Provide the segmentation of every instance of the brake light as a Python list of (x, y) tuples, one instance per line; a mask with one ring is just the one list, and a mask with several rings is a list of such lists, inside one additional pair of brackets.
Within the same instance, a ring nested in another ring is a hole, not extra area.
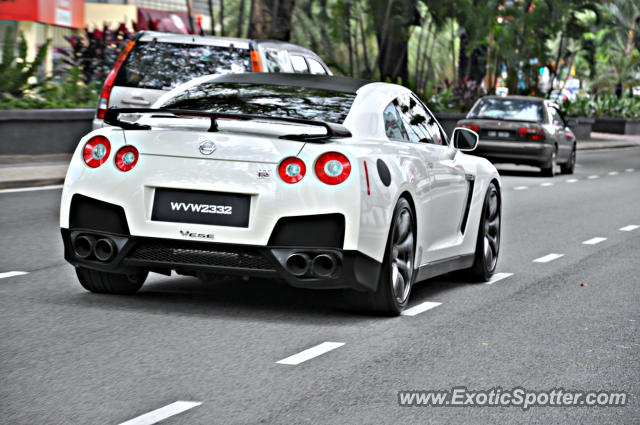
[(350, 173), (351, 165), (347, 157), (339, 152), (334, 152), (323, 153), (316, 161), (315, 166), (315, 171), (318, 178), (323, 182), (330, 185), (336, 185), (341, 183), (347, 179)]
[(128, 55), (135, 45), (135, 41), (128, 41), (128, 43), (119, 55), (112, 69), (105, 80), (101, 92), (98, 102), (97, 111), (97, 118), (103, 119), (107, 109), (112, 88), (116, 77), (123, 63), (126, 59)]
[(92, 168), (96, 168), (103, 164), (108, 159), (111, 149), (109, 140), (103, 136), (95, 136), (86, 143), (83, 149), (83, 159), (88, 166)]
[(138, 150), (132, 146), (125, 146), (118, 151), (116, 155), (115, 160), (117, 168), (124, 172), (131, 170), (137, 163), (139, 156)]
[(472, 124), (461, 124), (458, 126), (467, 128), (477, 133), (478, 132), (480, 131), (480, 127), (478, 125)]
[(531, 127), (521, 127), (517, 130), (520, 137), (524, 139), (531, 140), (545, 140), (546, 138), (544, 131), (541, 127), (537, 126), (533, 126)]
[(281, 178), (284, 181), (291, 184), (296, 183), (301, 180), (304, 176), (306, 172), (306, 167), (303, 161), (298, 158), (294, 157), (290, 157), (283, 160), (278, 167), (278, 171)]
[(263, 68), (259, 52), (256, 50), (250, 50), (250, 55), (252, 68), (252, 72), (263, 72)]

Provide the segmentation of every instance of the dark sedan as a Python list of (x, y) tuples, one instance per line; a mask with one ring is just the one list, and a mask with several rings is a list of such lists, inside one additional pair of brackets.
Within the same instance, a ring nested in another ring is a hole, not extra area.
[(495, 163), (508, 163), (529, 165), (539, 167), (544, 176), (554, 176), (558, 164), (563, 174), (573, 174), (576, 158), (576, 139), (556, 104), (550, 101), (534, 97), (512, 96), (487, 96), (478, 100), (465, 119), (458, 122), (458, 126), (469, 128), (479, 134), (480, 140), (477, 148), (473, 154), (484, 157)]

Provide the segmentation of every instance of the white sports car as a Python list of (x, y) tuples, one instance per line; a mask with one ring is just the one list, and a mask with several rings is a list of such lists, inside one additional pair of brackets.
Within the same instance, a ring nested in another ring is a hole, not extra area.
[(349, 288), (362, 306), (383, 314), (398, 314), (406, 307), (413, 283), (459, 269), (475, 280), (487, 281), (495, 270), (499, 250), (501, 215), (500, 177), (489, 161), (462, 153), (475, 148), (478, 137), (472, 130), (458, 128), (450, 141), (427, 107), (409, 90), (398, 85), (338, 77), (285, 74), (233, 74), (198, 78), (164, 95), (151, 109), (108, 109), (104, 121), (112, 126), (96, 130), (82, 138), (71, 162), (62, 193), (60, 222), (67, 261), (75, 266), (80, 283), (91, 292), (130, 294), (139, 290), (149, 272), (203, 276), (228, 275), (278, 277), (293, 286), (309, 288)]

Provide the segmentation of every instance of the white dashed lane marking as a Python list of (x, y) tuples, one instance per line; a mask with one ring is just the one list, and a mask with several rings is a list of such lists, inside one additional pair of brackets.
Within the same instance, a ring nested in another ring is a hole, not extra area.
[(551, 186), (554, 184), (551, 182), (546, 182), (544, 183), (543, 183), (539, 186), (548, 187), (546, 186)]
[(525, 190), (529, 188), (526, 186), (517, 186), (513, 188), (515, 189), (513, 190)]
[(61, 185), (50, 185), (50, 186), (28, 187), (24, 188), (20, 188), (4, 189), (0, 190), (0, 194), (5, 193), (6, 193), (28, 192), (32, 191), (53, 190), (60, 189), (64, 186)]
[(28, 272), (18, 271), (10, 271), (8, 272), (0, 273), (0, 279), (23, 275), (28, 274)]
[(608, 175), (613, 176), (617, 175), (620, 173), (616, 171), (612, 171), (608, 173)]
[(492, 278), (487, 282), (483, 282), (486, 284), (492, 284), (496, 282), (504, 279), (509, 277), (513, 275), (513, 273), (497, 273), (492, 276)]
[(407, 309), (400, 314), (406, 316), (415, 316), (419, 314), (434, 308), (441, 305), (443, 303), (435, 302), (424, 302), (413, 307)]
[(582, 244), (590, 245), (594, 245), (602, 242), (606, 240), (607, 240), (607, 238), (601, 237), (595, 237), (588, 240), (582, 242)]
[(137, 417), (122, 423), (119, 425), (149, 425), (154, 424), (172, 416), (179, 414), (202, 404), (201, 402), (181, 401), (177, 401), (168, 405)]
[(578, 181), (578, 179), (573, 178), (571, 179), (566, 180), (567, 183), (574, 183)]
[(624, 171), (628, 172), (633, 172), (636, 170), (633, 168), (629, 168)]
[(632, 231), (640, 227), (639, 225), (628, 225), (618, 229), (621, 231)]
[(564, 256), (564, 254), (560, 254), (552, 253), (534, 260), (532, 262), (545, 263), (555, 260)]
[(591, 175), (586, 178), (590, 179), (595, 179), (599, 178), (599, 175)]
[(275, 362), (279, 364), (290, 365), (297, 365), (301, 363), (345, 345), (345, 343), (339, 342), (324, 342), (320, 344), (281, 360)]

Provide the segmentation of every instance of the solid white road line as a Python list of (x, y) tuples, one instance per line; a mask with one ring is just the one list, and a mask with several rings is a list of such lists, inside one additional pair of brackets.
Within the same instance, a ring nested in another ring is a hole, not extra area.
[(64, 186), (62, 185), (50, 185), (48, 186), (30, 187), (18, 188), (4, 189), (0, 190), (0, 194), (5, 193), (27, 192), (32, 191), (53, 190), (60, 189)]
[(590, 179), (595, 179), (599, 178), (599, 175), (591, 175), (586, 178)]
[(413, 307), (407, 309), (402, 312), (401, 315), (406, 316), (415, 316), (419, 314), (434, 308), (442, 304), (438, 302), (424, 302)]
[(0, 273), (0, 279), (4, 278), (8, 278), (10, 277), (23, 275), (28, 274), (28, 272), (18, 271), (12, 271), (8, 272)]
[(543, 183), (539, 186), (548, 187), (546, 186), (551, 186), (554, 184), (551, 182), (546, 182), (544, 183)]
[(639, 225), (628, 225), (618, 229), (621, 231), (632, 231), (640, 227)]
[(617, 175), (620, 173), (616, 171), (612, 171), (608, 173), (608, 175), (613, 176)]
[(564, 254), (560, 254), (552, 253), (534, 260), (532, 262), (545, 263), (555, 260), (564, 256)]
[(526, 186), (517, 186), (513, 188), (515, 189), (513, 190), (525, 190), (529, 188)]
[(594, 245), (602, 242), (606, 240), (607, 240), (607, 238), (601, 237), (595, 237), (593, 238), (582, 242), (582, 244), (590, 245)]
[(578, 181), (578, 179), (573, 178), (571, 179), (566, 180), (567, 183), (574, 183)]
[(629, 168), (624, 171), (628, 172), (633, 172), (636, 170), (633, 168)]
[(280, 360), (275, 363), (279, 364), (292, 365), (297, 365), (301, 363), (345, 345), (345, 343), (339, 342), (323, 342), (323, 343), (281, 360)]
[(492, 276), (492, 278), (487, 282), (484, 283), (487, 284), (492, 284), (496, 282), (504, 279), (509, 277), (513, 275), (513, 273), (497, 273)]
[(168, 405), (137, 417), (122, 423), (119, 425), (151, 425), (195, 407), (199, 406), (203, 403), (199, 402), (181, 401), (177, 401)]

